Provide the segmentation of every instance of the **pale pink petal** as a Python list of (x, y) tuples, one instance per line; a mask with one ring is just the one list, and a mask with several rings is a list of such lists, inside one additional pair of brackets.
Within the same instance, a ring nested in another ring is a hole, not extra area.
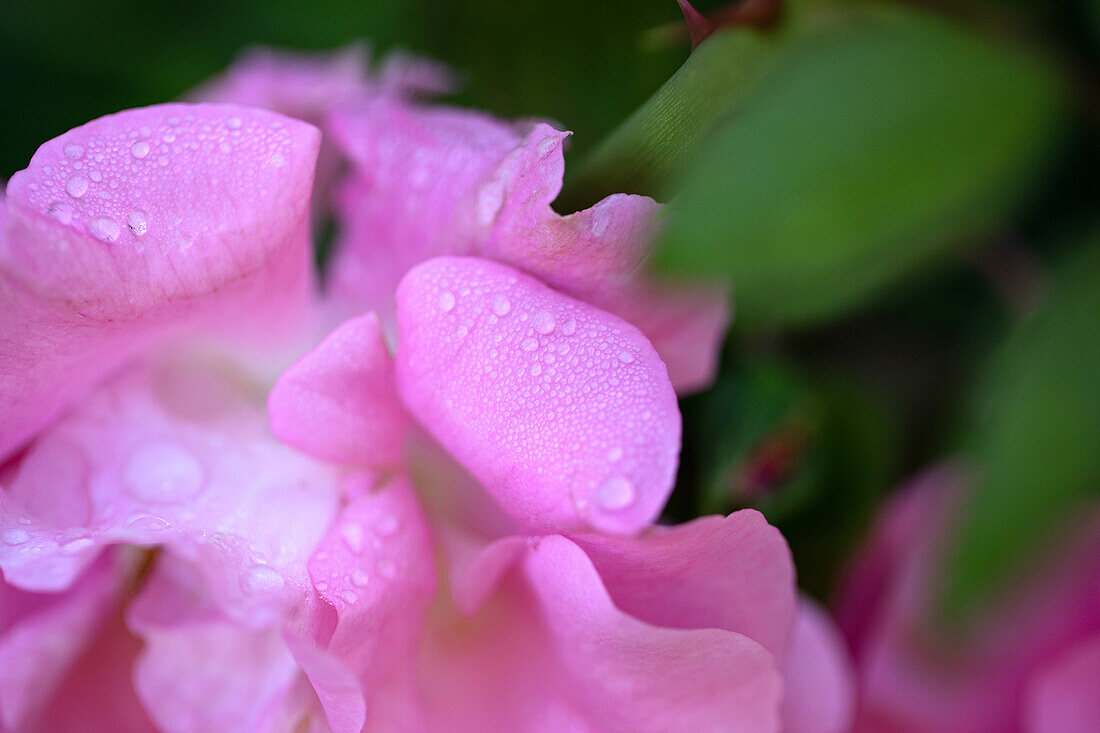
[[(21, 590), (0, 580), (0, 730), (23, 730), (34, 726), (49, 706), (49, 702), (75, 662), (95, 640), (118, 605), (130, 568), (121, 555), (109, 555), (90, 567), (80, 580), (64, 593), (33, 593)], [(19, 530), (10, 529), (2, 536), (5, 542), (20, 540)], [(76, 704), (62, 699), (60, 705)]]
[(365, 716), (374, 721), (390, 720), (391, 729), (399, 728), (394, 717), (407, 724), (414, 710), (412, 682), (418, 644), (427, 610), (436, 592), (437, 574), (428, 528), (411, 486), (401, 478), (375, 494), (355, 499), (345, 508), (308, 563), (314, 586), (327, 604), (315, 612), (310, 631), (318, 647), (326, 652), (325, 659), (308, 652), (296, 655), (310, 678), (336, 732), (361, 730)]
[(474, 254), (488, 226), (480, 222), (476, 201), (479, 187), (522, 139), (514, 128), (480, 114), (442, 108), (422, 110), (384, 97), (356, 109), (333, 115), (328, 126), (337, 145), (352, 162), (353, 170), (338, 196), (340, 231), (331, 270), (332, 288), (355, 311), (377, 309), (386, 321), (391, 318), (395, 288), (409, 268), (439, 254)]
[(721, 347), (731, 318), (730, 297), (726, 289), (718, 286), (660, 284), (650, 282), (610, 291), (595, 291), (589, 299), (594, 304), (630, 322), (645, 334), (667, 366), (670, 379), (680, 395), (702, 390), (712, 382), (717, 371)]
[[(341, 492), (338, 470), (318, 463), (277, 442), (267, 430), (261, 394), (250, 395), (238, 385), (245, 376), (211, 366), (199, 382), (218, 384), (224, 400), (179, 411), (181, 393), (191, 390), (169, 371), (144, 365), (131, 368), (87, 396), (65, 419), (34, 443), (16, 469), (9, 491), (0, 491), (0, 532), (21, 531), (20, 543), (0, 545), (0, 566), (9, 582), (31, 590), (58, 590), (68, 587), (105, 545), (117, 543), (157, 545), (194, 564), (227, 612), (246, 623), (267, 623), (281, 616), (281, 608), (311, 586), (305, 563), (335, 516)], [(37, 499), (48, 488), (50, 501)]]
[(655, 527), (634, 538), (616, 538), (590, 534), (575, 535), (572, 540), (586, 551), (617, 607), (647, 623), (670, 628), (717, 628), (740, 633), (763, 645), (778, 659), (784, 659), (796, 614), (794, 571), (788, 546), (779, 532), (757, 511), (743, 510), (726, 517), (705, 517), (673, 527)]
[(781, 685), (772, 656), (761, 646), (743, 635), (716, 629), (664, 629), (639, 621), (616, 608), (583, 550), (562, 536), (549, 536), (528, 554), (523, 567), (544, 619), (558, 659), (567, 672), (574, 704), (601, 730), (662, 731), (718, 730), (755, 732), (776, 730)]
[(158, 730), (150, 720), (135, 692), (133, 684), (133, 670), (136, 658), (141, 649), (141, 642), (130, 633), (124, 624), (122, 609), (115, 605), (104, 626), (87, 641), (91, 643), (66, 673), (35, 725), (17, 730), (29, 733), (57, 733), (61, 731), (79, 731), (83, 733), (153, 733)]
[(785, 733), (847, 733), (852, 726), (855, 698), (854, 672), (844, 642), (832, 620), (824, 610), (812, 601), (804, 598), (801, 603), (785, 665), (783, 715)]
[(395, 467), (403, 462), (404, 440), (408, 419), (397, 393), (392, 361), (375, 314), (367, 314), (344, 323), (282, 374), (268, 396), (268, 410), (272, 431), (276, 437), (306, 453), (330, 462), (354, 464), (370, 468)]
[(1061, 656), (1044, 670), (1031, 685), (1028, 696), (1026, 730), (1030, 733), (1094, 733), (1100, 729), (1100, 636), (1094, 636)]
[(221, 330), (228, 321), (247, 333), (269, 331), (302, 309), (309, 285), (310, 255), (307, 227), (310, 186), (320, 136), (311, 126), (263, 111), (230, 106), (176, 104), (132, 110), (96, 120), (43, 144), (25, 169), (9, 181), (0, 242), (0, 457), (21, 445), (94, 384), (173, 325), (213, 322)]
[[(466, 596), (465, 610), (437, 603), (421, 657), (428, 730), (519, 730), (544, 733), (555, 731), (777, 731), (780, 682), (774, 658), (761, 646), (739, 634), (717, 629), (667, 629), (645, 623), (615, 607), (595, 568), (578, 545), (559, 535), (539, 538), (507, 538), (490, 546), (455, 577), (455, 589)], [(480, 604), (468, 603), (480, 592)]]
[(665, 367), (644, 337), (628, 323), (550, 289), (532, 278), (501, 264), (472, 258), (437, 258), (413, 269), (399, 287), (397, 377), (404, 401), (425, 428), (482, 483), (507, 512), (535, 530), (591, 527), (618, 533), (636, 532), (658, 516), (671, 490), (679, 452), (680, 415)]
[(145, 643), (134, 667), (134, 685), (142, 702), (159, 729), (171, 733), (200, 733), (204, 731), (270, 731), (272, 713), (281, 712), (279, 702), (293, 687), (299, 674), (298, 666), (284, 644), (277, 626), (253, 628), (232, 621), (211, 601), (209, 591), (196, 569), (172, 556), (162, 556), (127, 611), (128, 625)]

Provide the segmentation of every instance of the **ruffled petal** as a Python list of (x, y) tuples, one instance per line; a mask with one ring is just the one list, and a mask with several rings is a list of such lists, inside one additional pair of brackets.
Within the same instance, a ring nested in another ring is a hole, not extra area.
[(375, 494), (360, 497), (348, 503), (310, 561), (309, 570), (315, 587), (327, 605), (314, 613), (310, 632), (318, 648), (325, 650), (328, 660), (311, 653), (299, 655), (336, 733), (360, 731), (366, 718), (382, 729), (405, 729), (417, 715), (412, 684), (417, 650), (427, 610), (437, 589), (437, 575), (429, 530), (411, 486), (401, 478)]
[(26, 168), (9, 181), (0, 239), (0, 457), (10, 454), (94, 384), (173, 325), (193, 324), (215, 316), (217, 326), (235, 318), (246, 332), (264, 331), (302, 309), (311, 275), (307, 226), (310, 189), (319, 140), (316, 128), (263, 111), (229, 106), (172, 104), (127, 111), (90, 122), (42, 145)]
[(781, 534), (755, 510), (742, 510), (725, 517), (710, 516), (672, 527), (656, 527), (634, 538), (617, 538), (588, 534), (571, 538), (589, 555), (616, 607), (652, 625), (674, 628), (717, 628), (740, 633), (763, 645), (778, 659), (784, 659), (796, 614), (794, 571), (789, 549)]
[(782, 709), (785, 733), (846, 733), (851, 730), (854, 715), (855, 693), (854, 672), (843, 640), (831, 619), (823, 609), (809, 599), (802, 599), (785, 667), (784, 683), (785, 687)]
[(491, 730), (558, 731), (777, 731), (781, 682), (774, 658), (766, 649), (741, 634), (718, 629), (669, 629), (643, 622), (615, 606), (593, 564), (580, 547), (565, 537), (555, 535), (538, 538), (506, 538), (490, 545), (453, 577), (456, 611), (440, 603), (433, 609), (431, 629), (421, 654), (428, 723), (458, 731)]
[(1094, 636), (1059, 657), (1031, 683), (1027, 701), (1026, 730), (1030, 733), (1088, 733), (1100, 729), (1100, 649), (1100, 636)]
[[(52, 698), (74, 664), (98, 636), (111, 613), (116, 610), (128, 575), (128, 568), (122, 557), (112, 555), (101, 558), (65, 593), (30, 593), (0, 581), (0, 730), (22, 730), (37, 727)], [(5, 542), (22, 540), (18, 529), (8, 529), (3, 538)], [(70, 701), (61, 700), (60, 705), (69, 705)]]
[(672, 488), (680, 444), (680, 415), (665, 367), (641, 333), (615, 317), (552, 290), (532, 278), (501, 264), (472, 258), (437, 258), (412, 269), (398, 290), (399, 345), (396, 360), (398, 384), (407, 405), (423, 426), (480, 481), (506, 511), (536, 531), (590, 527), (617, 533), (635, 532), (657, 518)]
[(68, 587), (108, 543), (159, 545), (195, 565), (224, 607), (246, 623), (261, 624), (280, 616), (282, 606), (311, 587), (305, 564), (336, 514), (340, 495), (340, 474), (276, 442), (267, 431), (262, 403), (234, 383), (241, 375), (193, 365), (200, 382), (212, 383), (223, 400), (188, 405), (181, 413), (180, 392), (192, 393), (174, 370), (140, 366), (124, 372), (88, 396), (68, 417), (34, 443), (16, 469), (9, 491), (0, 492), (0, 532), (19, 532), (19, 542), (0, 545), (0, 566), (9, 582), (31, 590), (56, 591)]
[(208, 589), (196, 569), (169, 554), (162, 557), (127, 611), (128, 625), (145, 643), (134, 667), (134, 687), (157, 727), (167, 733), (201, 733), (205, 731), (273, 731), (272, 714), (281, 712), (280, 701), (289, 694), (299, 675), (298, 666), (281, 638), (278, 626), (249, 628), (230, 619), (213, 603)]
[(381, 332), (379, 321), (373, 313), (345, 322), (282, 374), (269, 394), (268, 409), (272, 432), (281, 440), (309, 454), (330, 462), (354, 464), (370, 468), (396, 467), (403, 462), (403, 442), (409, 419), (397, 394), (392, 361)]

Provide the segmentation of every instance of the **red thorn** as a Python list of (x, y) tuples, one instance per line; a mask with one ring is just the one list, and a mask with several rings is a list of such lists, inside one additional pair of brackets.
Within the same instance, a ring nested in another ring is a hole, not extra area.
[(716, 30), (716, 26), (704, 16), (695, 9), (689, 0), (676, 0), (684, 16), (693, 50)]

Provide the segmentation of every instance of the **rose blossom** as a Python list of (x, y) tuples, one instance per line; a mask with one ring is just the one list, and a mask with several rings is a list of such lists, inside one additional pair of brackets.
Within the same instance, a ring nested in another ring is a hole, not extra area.
[[(640, 293), (618, 256), (596, 257), (605, 248), (635, 252), (644, 233), (633, 212), (654, 206), (629, 196), (596, 205), (598, 215), (558, 218), (547, 206), (560, 179), (560, 134), (547, 132), (507, 161), (542, 154), (559, 181), (548, 188), (486, 149), (482, 160), (456, 141), (463, 176), (490, 169), (503, 186), (491, 237), (480, 224), (460, 235), (475, 243), (436, 252), (440, 227), (471, 220), (468, 179), (454, 181), (455, 201), (424, 199), (392, 172), (437, 164), (448, 148), (397, 143), (372, 184), (409, 240), (391, 239), (381, 223), (347, 223), (370, 244), (342, 244), (333, 272), (401, 269), (385, 304), (398, 338), (391, 356), (379, 316), (355, 314), (270, 383), (286, 350), (309, 334), (322, 308), (310, 267), (309, 200), (320, 137), (314, 127), (270, 112), (231, 105), (161, 105), (102, 118), (46, 143), (7, 186), (0, 245), (0, 570), (0, 725), (15, 730), (487, 730), (780, 730), (843, 730), (847, 714), (846, 665), (826, 618), (797, 601), (789, 552), (777, 531), (751, 510), (672, 527), (652, 527), (672, 488), (679, 446), (680, 416), (665, 364), (644, 332), (606, 310)], [(351, 277), (336, 291), (345, 310), (356, 298)], [(492, 256), (432, 258), (441, 252)]]
[(856, 656), (859, 699), (856, 731), (920, 732), (949, 730), (964, 733), (1071, 733), (1097, 730), (1100, 725), (1100, 579), (1095, 561), (1100, 555), (1100, 534), (1095, 531), (1074, 540), (1065, 557), (1048, 564), (981, 617), (965, 639), (939, 636), (928, 627), (940, 555), (969, 480), (960, 466), (947, 465), (923, 473), (890, 502), (842, 590), (838, 618)]

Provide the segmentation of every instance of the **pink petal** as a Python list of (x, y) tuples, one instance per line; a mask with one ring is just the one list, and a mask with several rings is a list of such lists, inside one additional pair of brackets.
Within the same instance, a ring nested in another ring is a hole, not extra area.
[(659, 205), (648, 197), (616, 194), (581, 212), (562, 217), (550, 207), (561, 188), (564, 169), (563, 142), (567, 134), (545, 124), (511, 125), (474, 112), (442, 109), (418, 109), (388, 98), (334, 115), (330, 123), (337, 142), (353, 162), (353, 172), (344, 185), (340, 198), (342, 228), (333, 273), (333, 288), (349, 310), (377, 309), (388, 322), (392, 295), (401, 277), (415, 264), (439, 255), (475, 255), (511, 264), (562, 291), (610, 311), (639, 326), (666, 361), (675, 387), (688, 391), (703, 387), (712, 377), (729, 316), (724, 288), (700, 287), (678, 291), (648, 283), (639, 270), (652, 238)]
[(717, 371), (721, 347), (731, 319), (730, 296), (725, 288), (714, 286), (646, 283), (613, 291), (597, 291), (590, 297), (591, 302), (633, 324), (646, 335), (668, 368), (669, 377), (678, 393), (684, 395), (703, 389), (712, 382)]
[[(121, 556), (110, 556), (93, 565), (73, 587), (61, 594), (42, 594), (23, 591), (0, 580), (0, 730), (25, 730), (45, 712), (50, 700), (76, 661), (94, 641), (118, 604), (129, 571)], [(4, 540), (18, 539), (10, 529)], [(70, 701), (61, 701), (61, 705), (70, 705)]]
[(316, 129), (267, 112), (219, 105), (162, 105), (105, 116), (42, 145), (25, 170), (14, 174), (7, 188), (7, 209), (0, 224), (0, 447), (0, 457), (10, 454), (98, 381), (173, 325), (236, 319), (246, 332), (267, 330), (301, 308), (309, 284), (308, 197), (319, 140)]
[(1027, 703), (1027, 730), (1031, 733), (1093, 733), (1100, 729), (1100, 636), (1094, 636), (1061, 656), (1038, 676), (1031, 686)]
[[(263, 405), (240, 390), (241, 374), (191, 365), (199, 384), (213, 384), (224, 399), (207, 405), (191, 403), (185, 412), (179, 412), (181, 393), (192, 393), (173, 370), (143, 366), (127, 370), (89, 395), (65, 419), (34, 443), (18, 466), (8, 491), (0, 491), (0, 532), (18, 531), (20, 542), (0, 544), (0, 566), (9, 582), (31, 590), (59, 590), (68, 587), (105, 545), (117, 543), (157, 545), (195, 565), (227, 612), (248, 623), (268, 622), (281, 616), (283, 605), (311, 586), (305, 563), (335, 516), (341, 492), (338, 473), (276, 442), (267, 431)], [(36, 501), (44, 487), (49, 487), (49, 503)]]
[(345, 322), (282, 374), (268, 396), (268, 409), (272, 431), (279, 439), (309, 454), (330, 462), (354, 464), (370, 468), (395, 467), (403, 462), (404, 437), (408, 419), (397, 394), (392, 362), (375, 315), (368, 314)]
[(428, 528), (410, 484), (399, 479), (380, 492), (353, 500), (343, 511), (308, 564), (315, 588), (335, 614), (334, 622), (321, 614), (314, 616), (312, 632), (319, 645), (339, 666), (311, 655), (303, 663), (336, 731), (360, 731), (366, 714), (375, 720), (406, 716), (412, 708), (412, 690), (406, 686), (412, 680), (418, 643), (429, 604), (436, 593), (437, 575)]
[(657, 518), (671, 490), (679, 451), (680, 421), (677, 403), (662, 362), (640, 332), (617, 318), (554, 291), (508, 266), (471, 258), (436, 258), (411, 270), (398, 290), (397, 381), (407, 405), (423, 426), (482, 483), (506, 511), (533, 529), (593, 527), (622, 534), (636, 531)]
[(670, 628), (715, 628), (738, 632), (761, 644), (780, 660), (785, 656), (796, 615), (794, 571), (788, 547), (781, 534), (756, 511), (743, 510), (726, 517), (705, 517), (674, 527), (656, 527), (634, 538), (616, 538), (597, 535), (577, 535), (571, 539), (589, 555), (616, 607), (647, 623)]
[(562, 536), (545, 537), (526, 559), (525, 572), (538, 603), (558, 657), (570, 677), (574, 704), (602, 730), (663, 731), (725, 730), (758, 732), (778, 729), (777, 713), (780, 685), (772, 657), (762, 646), (742, 635), (715, 629), (684, 630), (659, 628), (633, 618), (616, 608), (583, 550)]
[(739, 634), (716, 629), (671, 629), (654, 626), (628, 615), (614, 605), (594, 567), (581, 548), (561, 535), (533, 539), (508, 538), (490, 546), (456, 578), (470, 601), (469, 591), (486, 592), (478, 608), (454, 613), (437, 605), (421, 656), (428, 730), (519, 730), (543, 733), (555, 731), (614, 731), (777, 730), (780, 682), (773, 657), (761, 646)]
[(376, 309), (389, 321), (397, 285), (410, 267), (437, 255), (474, 253), (485, 231), (474, 205), (479, 187), (522, 139), (510, 125), (499, 124), (484, 115), (442, 108), (420, 110), (387, 98), (375, 100), (359, 109), (333, 115), (329, 124), (334, 140), (352, 162), (353, 171), (338, 197), (341, 229), (332, 266), (332, 289), (356, 311)]
[(784, 724), (783, 730), (787, 733), (846, 733), (851, 730), (855, 699), (855, 682), (851, 662), (843, 640), (831, 619), (824, 610), (810, 600), (802, 599), (785, 668), (785, 689), (782, 709)]
[(84, 733), (153, 733), (158, 730), (150, 720), (135, 692), (132, 679), (135, 660), (141, 648), (140, 642), (129, 632), (124, 624), (121, 609), (116, 606), (109, 615), (103, 628), (91, 637), (89, 646), (70, 668), (56, 689), (42, 716), (27, 733), (54, 733), (58, 731), (80, 731)]
[(171, 556), (162, 556), (127, 612), (128, 625), (145, 643), (134, 668), (134, 684), (144, 705), (159, 729), (172, 733), (195, 733), (218, 730), (270, 730), (270, 716), (294, 685), (300, 670), (283, 642), (278, 627), (248, 628), (229, 619), (210, 600), (204, 581), (191, 566)]

